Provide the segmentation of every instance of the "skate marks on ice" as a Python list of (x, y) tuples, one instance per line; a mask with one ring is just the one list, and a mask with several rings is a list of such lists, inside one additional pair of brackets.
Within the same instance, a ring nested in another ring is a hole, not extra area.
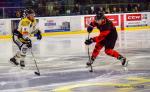
[[(106, 82), (101, 81), (99, 82), (92, 82), (94, 81), (88, 82), (84, 82), (83, 84), (83, 82), (71, 84), (55, 88), (53, 91), (56, 92), (101, 92), (99, 91), (105, 92), (103, 91), (108, 92), (148, 92), (150, 91), (149, 87), (150, 81), (150, 79), (147, 78), (150, 76), (146, 77), (140, 77), (139, 74), (137, 78), (137, 76), (127, 77), (126, 75), (126, 78), (124, 77), (120, 79), (116, 77), (113, 77), (115, 78), (111, 80), (111, 83), (109, 79), (109, 82), (104, 81)], [(121, 82), (116, 82), (119, 80)], [(116, 78), (117, 80), (114, 79)]]
[[(2, 92), (4, 89), (6, 92), (10, 92), (10, 90), (16, 90), (13, 92), (25, 92), (33, 90), (33, 89), (38, 91), (39, 92), (44, 92), (42, 91), (51, 92), (51, 90), (58, 92), (71, 92), (69, 91), (63, 91), (67, 89), (61, 89), (60, 91), (60, 88), (68, 85), (72, 85), (73, 87), (78, 89), (79, 87), (80, 92), (85, 92), (81, 90), (83, 90), (85, 86), (86, 88), (84, 89), (91, 90), (91, 91), (97, 89), (100, 87), (105, 87), (105, 86), (109, 88), (109, 86), (121, 86), (126, 87), (131, 85), (128, 84), (128, 80), (125, 79), (128, 78), (133, 78), (131, 79), (139, 78), (139, 79), (150, 75), (147, 75), (149, 71), (138, 71), (132, 70), (128, 72), (125, 73), (121, 71), (107, 70), (103, 70), (99, 69), (101, 70), (96, 70), (92, 73), (90, 73), (87, 71), (82, 70), (72, 71), (66, 71), (51, 73), (46, 73), (41, 75), (40, 77), (28, 75), (28, 76), (17, 75), (16, 74), (15, 78), (11, 76), (11, 78), (14, 80), (9, 80), (8, 84), (2, 84), (0, 85), (4, 88), (1, 88)], [(145, 82), (146, 83), (150, 81), (147, 77), (147, 80), (143, 82)], [(79, 92), (77, 91), (71, 91), (74, 92)], [(7, 76), (6, 79), (9, 79)], [(16, 77), (19, 77), (18, 80)], [(93, 92), (97, 92), (99, 91), (95, 91)], [(89, 86), (89, 88), (86, 87)], [(91, 92), (90, 91), (86, 91), (89, 92)], [(124, 83), (125, 81), (125, 85)]]
[[(124, 90), (124, 88), (118, 88), (121, 87), (127, 87), (134, 89), (135, 89), (136, 85), (143, 87), (144, 84), (144, 87), (139, 90), (150, 90), (146, 88), (149, 83), (149, 78), (150, 74), (148, 69), (141, 68), (141, 71), (138, 64), (140, 64), (136, 58), (135, 61), (131, 57), (132, 63), (128, 65), (129, 71), (123, 71), (121, 64), (119, 62), (112, 60), (109, 59), (111, 58), (106, 59), (106, 57), (100, 57), (97, 62), (96, 63), (95, 61), (94, 71), (93, 73), (87, 72), (89, 71), (85, 68), (85, 64), (87, 60), (88, 59), (84, 56), (70, 56), (68, 59), (68, 56), (63, 56), (58, 58), (51, 58), (42, 59), (38, 58), (39, 60), (38, 64), (39, 64), (41, 71), (41, 76), (35, 76), (34, 73), (34, 64), (30, 62), (29, 64), (28, 62), (26, 67), (28, 67), (23, 70), (22, 70), (18, 67), (14, 67), (10, 68), (6, 67), (9, 69), (3, 71), (7, 71), (7, 73), (3, 72), (0, 75), (1, 75), (0, 80), (0, 90), (6, 92), (12, 92), (10, 91), (17, 92), (26, 92), (35, 90), (39, 92), (44, 92), (42, 91), (49, 92), (80, 92), (92, 92), (90, 91), (96, 92), (100, 92), (97, 90), (104, 90), (110, 92), (112, 91), (110, 90)], [(139, 84), (129, 84), (131, 83), (127, 81), (132, 81), (127, 79), (133, 79), (133, 81), (139, 81), (138, 82)], [(61, 63), (57, 65), (57, 67), (56, 68), (55, 63), (57, 60)], [(134, 63), (137, 63), (138, 67), (130, 68), (133, 67)], [(100, 60), (104, 63), (102, 63), (98, 62)], [(69, 91), (64, 91), (66, 90), (71, 90)], [(137, 58), (139, 59), (141, 58), (139, 57)], [(144, 57), (140, 57), (142, 58), (146, 58)]]

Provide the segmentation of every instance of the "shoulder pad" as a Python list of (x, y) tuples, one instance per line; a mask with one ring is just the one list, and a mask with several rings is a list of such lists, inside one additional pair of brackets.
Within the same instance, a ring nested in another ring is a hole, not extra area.
[(21, 25), (24, 26), (28, 26), (30, 23), (31, 22), (27, 19), (25, 18), (21, 20)]

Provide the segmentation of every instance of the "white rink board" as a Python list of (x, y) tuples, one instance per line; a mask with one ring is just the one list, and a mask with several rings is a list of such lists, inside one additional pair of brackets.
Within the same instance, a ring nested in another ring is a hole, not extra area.
[[(44, 34), (46, 29), (51, 30), (59, 31), (59, 30), (63, 32), (62, 30), (63, 28), (67, 28), (69, 32), (70, 31), (81, 31), (86, 30), (86, 26), (85, 25), (93, 20), (95, 15), (79, 15), (77, 16), (66, 16), (50, 17), (40, 17), (36, 18), (39, 20), (39, 28), (42, 32), (42, 34), (43, 32)], [(144, 25), (148, 27), (150, 26), (150, 12), (144, 12), (140, 13), (130, 13), (113, 14), (107, 14), (105, 15), (110, 17), (109, 19), (113, 21), (117, 28), (122, 29), (120, 28), (125, 27), (128, 25), (128, 26), (137, 25), (137, 27), (143, 27), (140, 25)], [(13, 26), (11, 25), (11, 21), (14, 20), (19, 20), (19, 18), (14, 18), (12, 19), (0, 19), (0, 35), (10, 35), (12, 31)], [(130, 16), (130, 21), (127, 21), (126, 16), (130, 14), (131, 15), (133, 16)], [(135, 17), (134, 14), (136, 14), (141, 15), (141, 19), (138, 19), (139, 16), (137, 16)], [(45, 26), (46, 22), (50, 23), (49, 24), (48, 26)], [(124, 17), (124, 18), (122, 21), (121, 16), (122, 14)], [(121, 27), (121, 23), (124, 23), (124, 25), (122, 26)], [(87, 20), (84, 18), (89, 17)], [(137, 17), (137, 19), (134, 18), (136, 18)]]

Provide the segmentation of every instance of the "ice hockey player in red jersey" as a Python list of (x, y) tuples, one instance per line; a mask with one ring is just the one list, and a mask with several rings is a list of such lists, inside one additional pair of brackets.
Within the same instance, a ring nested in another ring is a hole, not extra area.
[(96, 44), (91, 57), (91, 61), (87, 62), (87, 65), (90, 66), (94, 62), (100, 51), (104, 46), (105, 48), (105, 53), (110, 56), (114, 57), (121, 61), (122, 65), (123, 66), (127, 66), (127, 63), (126, 58), (121, 55), (121, 54), (114, 50), (114, 47), (118, 36), (117, 33), (116, 29), (112, 22), (113, 21), (111, 21), (105, 17), (106, 16), (102, 13), (98, 13), (95, 17), (95, 20), (89, 24), (88, 28), (87, 29), (88, 33), (91, 33), (94, 27), (97, 27), (99, 29), (100, 33), (98, 36), (94, 37), (91, 38), (86, 40), (85, 43), (87, 45), (89, 45), (95, 42)]

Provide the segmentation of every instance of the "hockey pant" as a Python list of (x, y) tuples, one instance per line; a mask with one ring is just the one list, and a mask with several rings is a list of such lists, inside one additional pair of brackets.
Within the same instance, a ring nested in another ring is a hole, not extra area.
[(19, 52), (18, 50), (14, 57), (17, 59), (20, 59), (20, 61), (24, 61), (24, 60), (26, 56), (26, 54), (29, 49), (27, 45), (27, 44), (24, 43), (19, 40), (17, 36), (13, 36), (13, 40), (16, 45), (18, 46), (19, 50)]
[(96, 44), (92, 54), (92, 58), (96, 59), (96, 58), (100, 52), (100, 51), (104, 46), (105, 48), (105, 53), (110, 56), (117, 58), (121, 55), (117, 52), (118, 51), (113, 50), (117, 39), (117, 34), (111, 34), (107, 32), (106, 32), (103, 34), (108, 35), (104, 37), (102, 32), (99, 36), (92, 38), (97, 40), (95, 40)]

